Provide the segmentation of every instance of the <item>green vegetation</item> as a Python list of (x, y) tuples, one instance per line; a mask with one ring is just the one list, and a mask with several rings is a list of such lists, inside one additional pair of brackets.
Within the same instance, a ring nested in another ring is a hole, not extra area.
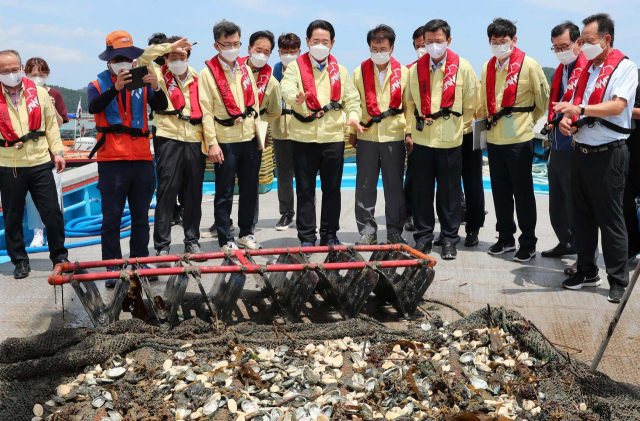
[(88, 113), (88, 105), (87, 92), (86, 88), (77, 89), (77, 90), (65, 88), (60, 86), (52, 85), (48, 85), (51, 87), (57, 89), (61, 92), (63, 98), (66, 106), (69, 113), (76, 113), (78, 103), (81, 99), (82, 105), (83, 113)]
[(548, 81), (549, 85), (551, 85), (552, 78), (555, 71), (555, 68), (549, 67), (544, 67), (542, 68)]

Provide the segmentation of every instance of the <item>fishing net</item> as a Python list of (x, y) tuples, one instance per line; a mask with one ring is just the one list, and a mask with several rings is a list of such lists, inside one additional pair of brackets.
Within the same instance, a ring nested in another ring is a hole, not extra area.
[[(446, 344), (446, 337), (457, 330), (470, 331), (496, 326), (515, 338), (516, 346), (544, 363), (536, 373), (535, 388), (525, 383), (514, 385), (518, 399), (534, 399), (541, 396), (541, 412), (535, 416), (524, 414), (518, 419), (555, 420), (640, 420), (640, 389), (635, 386), (614, 381), (602, 373), (590, 374), (587, 366), (556, 349), (533, 324), (514, 311), (503, 309), (483, 309), (446, 326), (438, 315), (428, 319), (429, 331), (424, 328), (425, 320), (410, 323), (406, 329), (394, 329), (367, 317), (359, 317), (348, 321), (326, 324), (291, 324), (280, 327), (247, 322), (226, 327), (209, 324), (196, 318), (186, 320), (172, 329), (152, 326), (136, 319), (116, 322), (105, 328), (68, 329), (54, 330), (28, 338), (8, 339), (0, 345), (0, 420), (32, 420), (34, 403), (42, 403), (54, 394), (58, 385), (68, 383), (96, 364), (109, 365), (115, 358), (126, 357), (136, 360), (135, 381), (119, 382), (112, 404), (125, 415), (125, 420), (163, 420), (176, 419), (166, 407), (163, 395), (143, 386), (160, 372), (167, 356), (183, 350), (187, 342), (201, 361), (219, 360), (241, 345), (247, 348), (287, 346), (291, 350), (302, 349), (308, 344), (349, 337), (356, 341), (369, 341), (368, 362), (373, 364), (389, 356), (390, 348), (399, 341), (413, 341), (430, 345), (433, 350)], [(106, 414), (106, 409), (94, 409), (89, 402), (69, 402), (59, 409), (58, 420), (99, 419)], [(454, 380), (440, 387), (441, 405), (465, 407), (464, 400), (456, 390), (465, 386)], [(203, 401), (211, 391), (189, 388), (185, 394), (194, 402)], [(212, 419), (235, 419), (234, 415), (221, 408)], [(346, 379), (353, 371), (352, 362), (347, 359), (341, 369)], [(341, 408), (336, 408), (331, 419), (348, 419)], [(458, 374), (461, 369), (460, 364), (452, 364), (452, 372)], [(433, 419), (447, 419), (446, 411)], [(587, 410), (579, 408), (581, 403), (587, 404)], [(242, 386), (237, 378), (233, 381)]]

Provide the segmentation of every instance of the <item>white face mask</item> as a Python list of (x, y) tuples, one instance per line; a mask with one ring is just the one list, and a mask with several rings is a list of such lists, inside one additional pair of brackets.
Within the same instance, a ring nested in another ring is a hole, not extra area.
[(577, 58), (577, 56), (574, 52), (573, 48), (566, 51), (559, 52), (555, 53), (557, 58), (561, 64), (565, 65), (565, 66), (569, 65), (574, 62)]
[(21, 82), (22, 78), (22, 72), (16, 73), (18, 74), (11, 73), (8, 75), (0, 75), (0, 83), (3, 83), (2, 84), (10, 87), (14, 87), (18, 86)]
[(319, 61), (323, 61), (328, 57), (330, 52), (330, 48), (325, 46), (321, 44), (317, 44), (319, 45), (314, 45), (310, 47), (310, 52), (313, 57), (317, 60)]
[(428, 53), (427, 48), (423, 47), (421, 47), (416, 50), (418, 58), (418, 59)]
[(261, 68), (268, 63), (269, 58), (270, 57), (263, 53), (252, 53), (250, 59), (254, 67)]
[(426, 45), (426, 49), (431, 58), (437, 59), (441, 57), (445, 54), (448, 47), (447, 43), (441, 44), (435, 43), (434, 43)]
[(131, 62), (123, 62), (119, 63), (110, 63), (111, 69), (114, 74), (117, 75), (119, 74), (121, 69), (122, 70), (127, 71), (132, 69), (133, 67), (133, 63)]
[(510, 44), (500, 45), (491, 45), (491, 50), (494, 56), (498, 59), (505, 59), (511, 55), (512, 51), (512, 43), (508, 43)]
[(30, 80), (34, 82), (35, 85), (40, 86), (44, 86), (46, 83), (47, 78), (45, 77), (29, 77)]
[(280, 56), (282, 64), (286, 67), (298, 58), (298, 55), (290, 54), (283, 54)]
[(240, 50), (239, 48), (232, 48), (234, 49), (223, 50), (222, 49), (220, 54), (221, 54), (224, 59), (228, 61), (235, 61), (237, 58), (239, 54)]
[(599, 56), (605, 50), (600, 45), (602, 42), (602, 40), (596, 44), (592, 44), (586, 43), (582, 46), (582, 51), (584, 54), (586, 59), (589, 60), (593, 60)]
[(178, 76), (182, 75), (187, 71), (188, 67), (188, 61), (174, 61), (168, 63), (168, 68), (174, 75), (178, 75)]
[(374, 63), (378, 65), (383, 65), (389, 62), (390, 60), (390, 52), (382, 52), (380, 53), (371, 53), (371, 58)]

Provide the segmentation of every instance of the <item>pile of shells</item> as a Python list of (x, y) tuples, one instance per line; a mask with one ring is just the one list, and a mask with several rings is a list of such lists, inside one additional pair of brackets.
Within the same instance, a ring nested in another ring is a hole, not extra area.
[(109, 366), (89, 367), (72, 382), (58, 387), (54, 396), (41, 405), (34, 405), (34, 420), (51, 420), (63, 405), (83, 403), (103, 412), (101, 421), (122, 420), (129, 408), (117, 408), (112, 401), (125, 383), (136, 384), (161, 401), (163, 408), (176, 420), (228, 419), (238, 421), (308, 421), (394, 419), (399, 420), (442, 419), (479, 420), (536, 419), (546, 396), (538, 390), (537, 382), (542, 376), (545, 363), (520, 350), (514, 338), (497, 327), (465, 331), (434, 327), (429, 323), (422, 323), (421, 328), (433, 333), (431, 344), (402, 340), (389, 344), (354, 341), (350, 337), (309, 344), (289, 343), (272, 348), (235, 346), (223, 359), (215, 360), (204, 357), (206, 350), (195, 351), (191, 343), (184, 343), (178, 351), (166, 351), (167, 359), (158, 367), (143, 374), (134, 358), (114, 358)]

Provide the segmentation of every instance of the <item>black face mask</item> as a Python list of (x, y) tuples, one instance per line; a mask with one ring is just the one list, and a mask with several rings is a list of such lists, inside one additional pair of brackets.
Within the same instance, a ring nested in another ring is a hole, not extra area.
[(165, 64), (165, 60), (164, 56), (159, 56), (153, 61), (160, 66), (166, 65)]

